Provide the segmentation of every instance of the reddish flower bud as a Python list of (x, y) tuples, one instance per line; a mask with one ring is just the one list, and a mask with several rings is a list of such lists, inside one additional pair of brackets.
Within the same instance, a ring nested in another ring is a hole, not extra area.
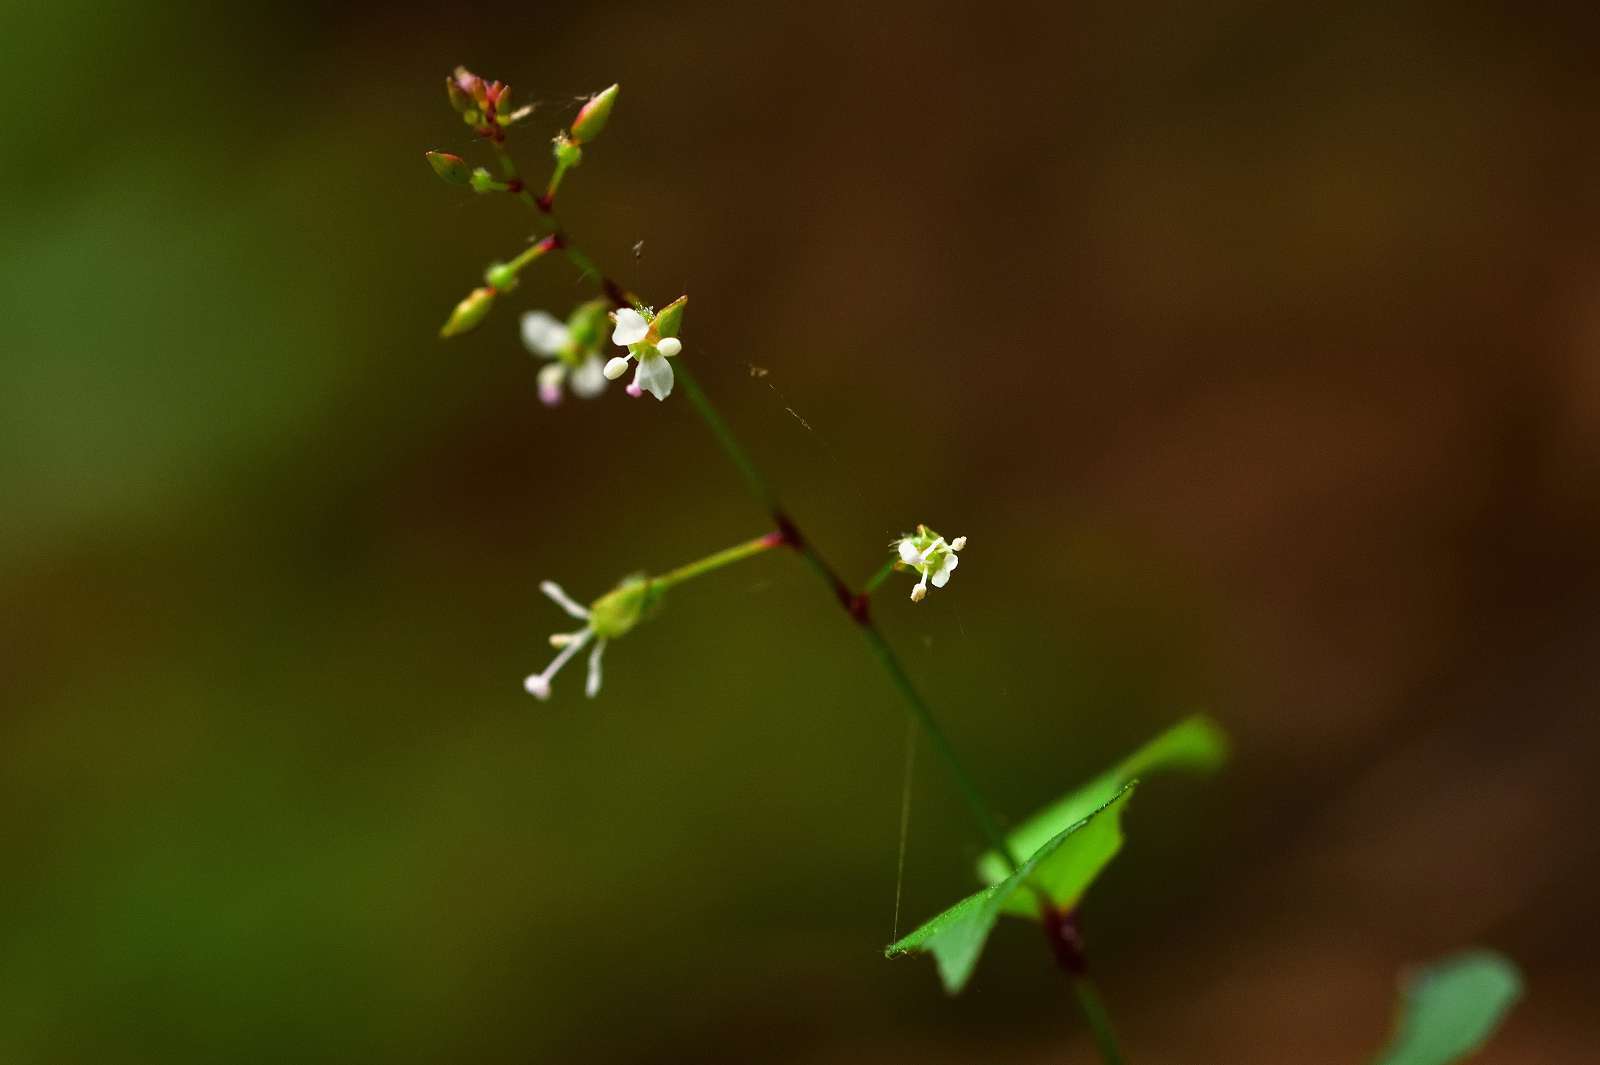
[(619, 86), (614, 84), (593, 97), (583, 105), (570, 127), (573, 140), (580, 143), (591, 141), (603, 131), (619, 91)]

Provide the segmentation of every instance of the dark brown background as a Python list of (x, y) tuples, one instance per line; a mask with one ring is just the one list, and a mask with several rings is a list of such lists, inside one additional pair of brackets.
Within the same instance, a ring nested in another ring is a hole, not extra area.
[[(586, 91), (622, 82), (614, 122), (563, 193), (570, 225), (623, 279), (659, 301), (690, 292), (685, 355), (840, 566), (866, 574), (891, 535), (918, 519), (972, 540), (953, 584), (918, 607), (887, 594), (878, 612), (1003, 810), (1020, 816), (1187, 710), (1206, 707), (1237, 737), (1237, 759), (1217, 782), (1160, 781), (1139, 798), (1126, 851), (1087, 903), (1091, 950), (1136, 1062), (1362, 1062), (1382, 1040), (1399, 969), (1470, 943), (1500, 947), (1524, 965), (1531, 991), (1483, 1062), (1586, 1061), (1594, 1044), (1600, 468), (1600, 253), (1596, 253), (1596, 19), (1577, 5), (1220, 5), (589, 5), (128, 7), (59, 4), (7, 11), (0, 312), (10, 335), (0, 385), (0, 639), (7, 709), (0, 727), (0, 1051), (12, 1061), (1089, 1061), (1091, 1053), (1032, 929), (1004, 925), (965, 997), (946, 1000), (924, 961), (888, 963), (905, 723), (891, 691), (797, 562), (771, 557), (704, 581), (608, 654), (607, 692), (590, 705), (567, 676), (548, 706), (519, 692), (559, 617), (533, 590), (548, 575), (586, 598), (632, 567), (661, 569), (762, 530), (760, 518), (679, 398), (541, 408), (513, 326), (520, 305), (564, 308), (581, 290), (553, 263), (471, 339), (441, 346), (432, 332), (488, 260), (515, 252), (527, 229), (514, 203), (459, 196), (427, 174), (423, 148), (469, 149), (438, 82), (460, 61), (543, 105), (520, 149), (531, 164)], [(902, 926), (963, 894), (977, 839), (926, 752), (915, 774)]]

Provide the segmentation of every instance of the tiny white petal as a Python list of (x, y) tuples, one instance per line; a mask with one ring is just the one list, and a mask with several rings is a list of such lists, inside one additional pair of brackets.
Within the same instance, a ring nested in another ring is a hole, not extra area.
[(915, 564), (921, 561), (920, 553), (909, 538), (899, 541), (898, 550), (901, 561), (909, 565)]
[(580, 604), (576, 603), (559, 585), (552, 581), (542, 581), (539, 587), (542, 592), (570, 615), (579, 620), (589, 620), (589, 611)]
[(547, 700), (551, 692), (549, 680), (541, 674), (535, 674), (527, 677), (524, 682), (525, 690), (530, 694), (542, 700)]
[(591, 354), (572, 372), (569, 383), (573, 393), (583, 399), (593, 398), (605, 390), (607, 379), (601, 361), (597, 355)]
[(603, 370), (603, 376), (609, 380), (616, 380), (626, 373), (630, 359), (624, 355), (609, 359), (605, 364)]
[(930, 577), (935, 588), (943, 588), (948, 582), (951, 572), (959, 565), (959, 560), (955, 554), (947, 554), (938, 570)]
[(567, 327), (560, 321), (546, 312), (537, 310), (524, 313), (521, 320), (521, 333), (524, 344), (531, 352), (552, 357), (564, 348), (569, 338)]
[(623, 347), (642, 341), (649, 331), (648, 323), (641, 314), (630, 308), (621, 308), (615, 314), (615, 327), (612, 337), (612, 343)]
[(662, 338), (657, 345), (657, 349), (664, 357), (675, 357), (682, 351), (682, 345), (681, 341), (674, 337)]
[(601, 658), (606, 645), (606, 640), (600, 640), (596, 644), (588, 660), (588, 674), (586, 682), (586, 694), (589, 698), (593, 698), (599, 693), (601, 685)]
[(670, 363), (663, 357), (653, 357), (640, 360), (633, 384), (643, 390), (648, 391), (659, 400), (664, 400), (670, 394), (674, 381), (674, 373)]

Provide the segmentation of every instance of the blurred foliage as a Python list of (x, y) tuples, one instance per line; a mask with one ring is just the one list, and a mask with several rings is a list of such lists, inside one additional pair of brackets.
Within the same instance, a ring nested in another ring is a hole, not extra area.
[(1376, 1065), (1450, 1065), (1475, 1053), (1490, 1037), (1509, 1008), (1522, 996), (1522, 981), (1515, 965), (1493, 952), (1477, 951), (1438, 961), (1409, 978), (1398, 1008), (1398, 1028), (1391, 1044), (1376, 1060)]
[[(693, 364), (836, 565), (865, 577), (896, 532), (921, 519), (972, 535), (958, 582), (917, 609), (886, 596), (880, 619), (1002, 810), (1019, 811), (1096, 770), (1186, 705), (1221, 707), (1243, 753), (1229, 776), (1149, 824), (1084, 908), (1100, 970), (1141, 1060), (1198, 1056), (1241, 1063), (1301, 1039), (1304, 1060), (1356, 1060), (1383, 1004), (1365, 990), (1401, 956), (1482, 935), (1541, 965), (1582, 975), (1589, 858), (1551, 830), (1592, 800), (1590, 715), (1562, 717), (1594, 616), (1588, 243), (1575, 238), (1592, 178), (1590, 14), (1480, 6), (982, 8), (530, 5), (467, 17), (430, 6), (61, 2), (0, 4), (0, 190), (8, 210), (0, 255), (0, 592), (5, 714), (0, 717), (0, 1060), (24, 1062), (938, 1060), (1006, 1048), (1055, 1059), (1071, 1037), (1040, 946), (996, 937), (982, 992), (950, 1002), (877, 952), (892, 930), (900, 789), (913, 795), (903, 911), (929, 912), (961, 891), (980, 849), (947, 785), (926, 765), (904, 782), (904, 716), (855, 638), (793, 558), (762, 559), (689, 588), (608, 667), (604, 699), (530, 700), (518, 681), (545, 659), (543, 577), (594, 590), (767, 531), (686, 410), (621, 397), (543, 410), (513, 310), (569, 307), (589, 290), (553, 261), (475, 334), (444, 347), (434, 331), (486, 265), (524, 246), (521, 207), (486, 195), (460, 204), (418, 155), (472, 150), (439, 85), (457, 61), (512, 83), (539, 130), (569, 122), (585, 95), (621, 79), (627, 95), (564, 194), (575, 233), (644, 293), (694, 295)], [(1519, 1038), (1561, 1040), (1560, 979)], [(1380, 772), (1430, 782), (1396, 812)]]

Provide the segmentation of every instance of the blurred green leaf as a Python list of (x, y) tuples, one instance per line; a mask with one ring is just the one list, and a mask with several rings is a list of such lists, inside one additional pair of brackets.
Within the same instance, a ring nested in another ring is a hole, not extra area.
[(1522, 982), (1518, 970), (1508, 959), (1491, 951), (1474, 951), (1449, 958), (1424, 968), (1408, 981), (1398, 1005), (1397, 1031), (1386, 1049), (1375, 1060), (1374, 1065), (1448, 1065), (1474, 1054), (1492, 1034), (1507, 1011), (1522, 994)]
[[(1128, 784), (1150, 772), (1161, 770), (1213, 771), (1227, 759), (1228, 742), (1220, 727), (1203, 715), (1194, 715), (1169, 728), (1111, 769), (1027, 819), (1006, 837), (1014, 855), (1032, 854), (1063, 829), (1081, 821), (1106, 804)], [(1043, 863), (1034, 875), (1034, 883), (1044, 889), (1060, 908), (1073, 907), (1099, 870), (1098, 866), (1085, 877), (1081, 866), (1060, 866), (1054, 861)], [(979, 857), (976, 874), (984, 883), (996, 884), (1010, 874), (1007, 862), (993, 850)], [(1026, 899), (1019, 898), (1003, 911), (1021, 916), (1036, 916)], [(1120, 836), (1100, 866), (1109, 862), (1120, 845)]]
[[(991, 929), (1001, 913), (1035, 913), (1042, 901), (1031, 880), (1046, 862), (1063, 877), (1090, 881), (1118, 850), (1122, 841), (1120, 816), (1134, 785), (1129, 784), (1088, 815), (1057, 833), (1034, 852), (1018, 870), (952, 906), (887, 948), (886, 954), (891, 957), (914, 951), (932, 952), (944, 987), (952, 994), (959, 992), (971, 975)], [(1018, 893), (1026, 884), (1031, 890)]]

